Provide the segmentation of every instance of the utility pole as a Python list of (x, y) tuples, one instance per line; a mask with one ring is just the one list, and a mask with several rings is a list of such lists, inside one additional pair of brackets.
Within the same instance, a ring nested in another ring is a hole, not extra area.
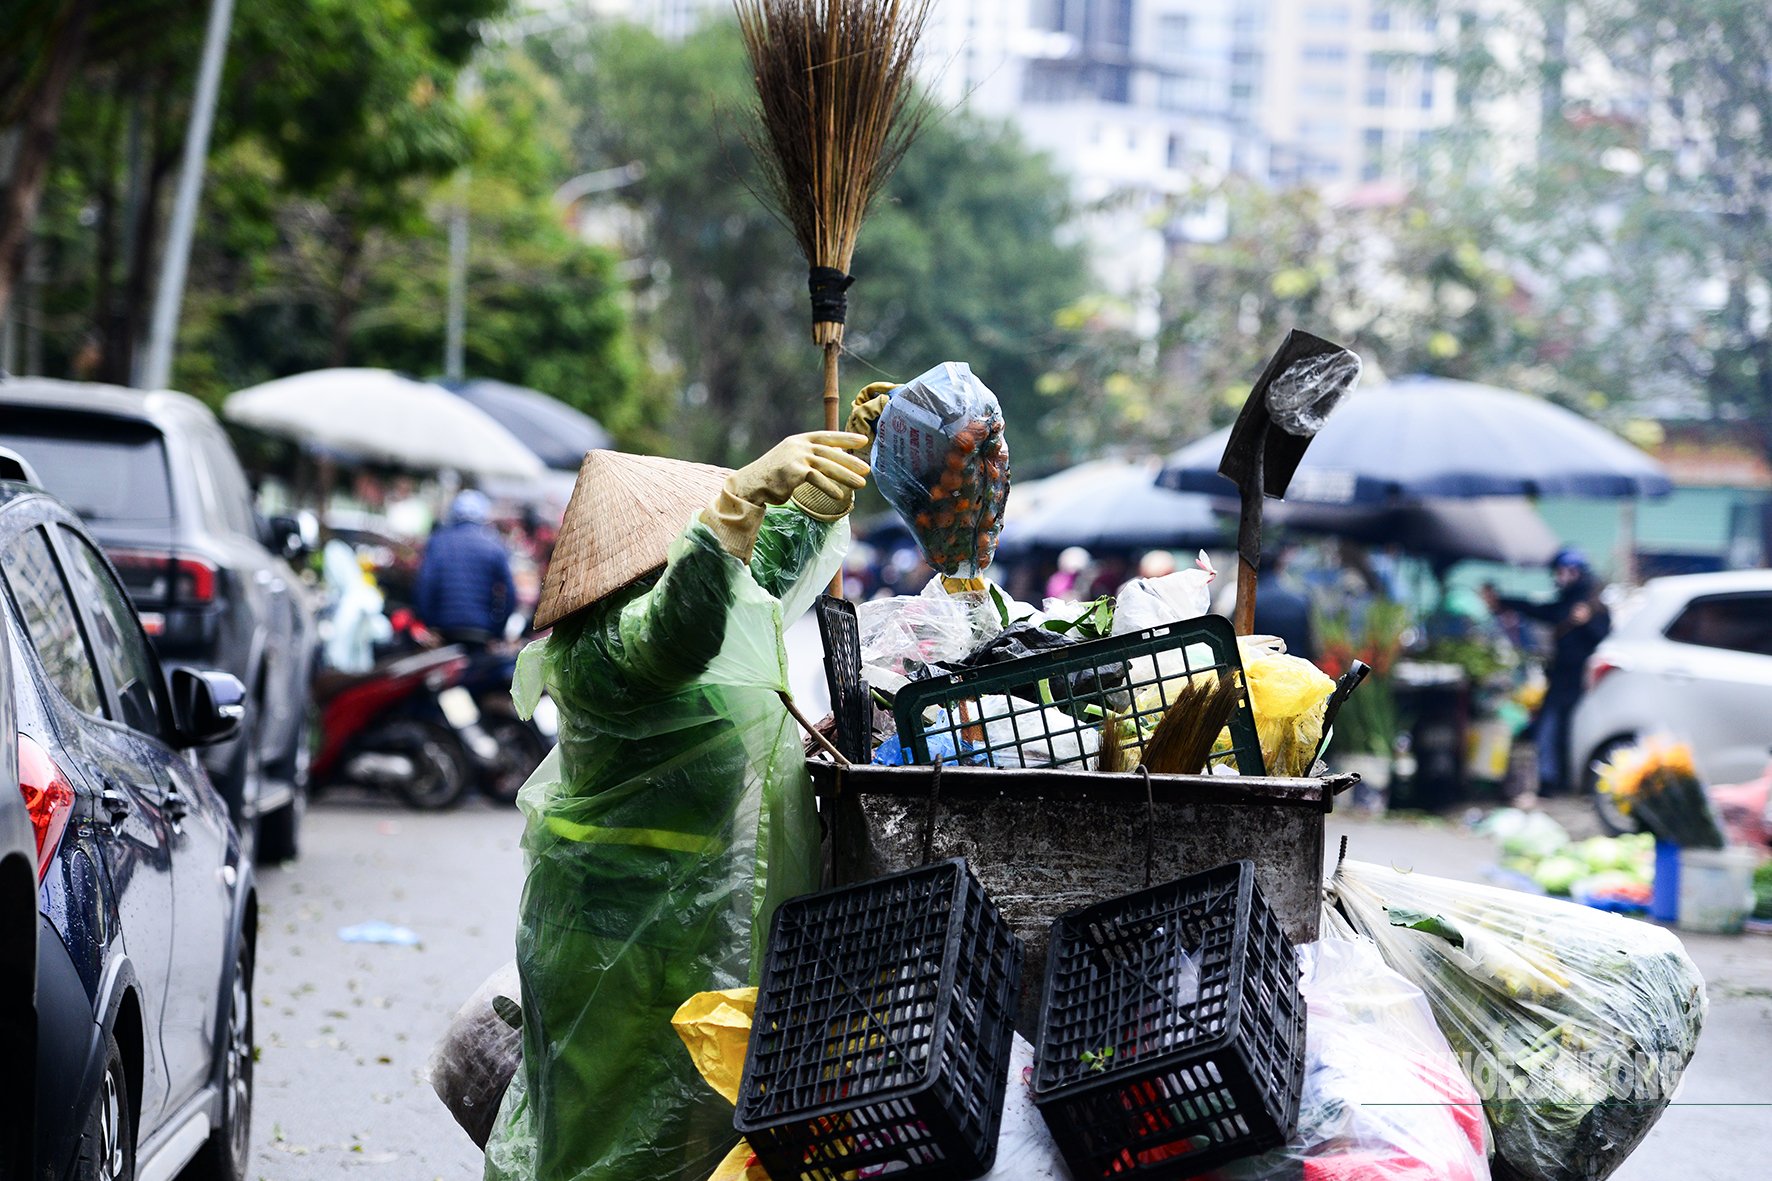
[(464, 379), (465, 299), (469, 238), (468, 212), (467, 208), (470, 174), (465, 167), (456, 174), (454, 185), (454, 201), (451, 211), (449, 229), (449, 260), (444, 371), (446, 380), (458, 382)]
[(176, 197), (163, 255), (146, 357), (138, 370), (137, 388), (162, 389), (168, 384), (196, 217), (231, 22), (233, 0), (212, 0)]

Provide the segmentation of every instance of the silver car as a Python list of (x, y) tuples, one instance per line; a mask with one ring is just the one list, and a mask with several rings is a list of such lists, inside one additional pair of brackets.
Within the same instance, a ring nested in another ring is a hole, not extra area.
[(1772, 569), (1654, 578), (1614, 613), (1614, 628), (1587, 663), (1588, 690), (1575, 711), (1570, 732), (1570, 755), (1590, 791), (1596, 779), (1592, 765), (1639, 737), (1663, 733), (1690, 743), (1696, 767), (1706, 784), (1730, 784), (1755, 779), (1765, 768), (1772, 743)]

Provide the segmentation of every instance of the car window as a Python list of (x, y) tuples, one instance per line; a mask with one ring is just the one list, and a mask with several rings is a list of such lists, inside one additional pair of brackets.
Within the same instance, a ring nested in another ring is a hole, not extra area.
[(104, 713), (96, 674), (65, 585), (43, 530), (34, 528), (21, 534), (6, 550), (0, 563), (31, 639), (52, 682), (76, 708), (90, 714)]
[(226, 436), (219, 428), (207, 423), (192, 435), (198, 442), (208, 477), (208, 492), (212, 499), (217, 524), (238, 535), (253, 536), (255, 532), (251, 516), (251, 492)]
[(92, 624), (94, 653), (109, 671), (120, 698), (123, 722), (141, 732), (160, 737), (161, 733), (154, 692), (155, 667), (132, 606), (106, 567), (105, 562), (87, 540), (63, 524), (62, 535), (65, 547), (72, 552), (70, 580), (88, 611)]
[(45, 488), (89, 521), (166, 525), (174, 519), (164, 442), (159, 432), (147, 424), (120, 421), (94, 414), (10, 411), (0, 431), (0, 445), (13, 449), (30, 462)]
[(1666, 637), (1677, 642), (1743, 652), (1772, 656), (1772, 594), (1738, 594), (1694, 599), (1666, 630)]

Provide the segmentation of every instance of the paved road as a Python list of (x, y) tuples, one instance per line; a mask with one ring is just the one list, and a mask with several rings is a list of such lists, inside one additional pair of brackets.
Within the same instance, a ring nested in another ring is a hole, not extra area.
[[(457, 813), (426, 815), (376, 803), (326, 802), (309, 812), (301, 862), (262, 872), (258, 1034), (261, 1047), (254, 1126), (254, 1176), (276, 1181), (302, 1181), (360, 1170), (398, 1181), (467, 1181), (480, 1176), (480, 1157), (422, 1078), (428, 1050), (462, 999), (510, 956), (521, 873), (518, 814), (473, 804)], [(1682, 936), (1710, 983), (1711, 1015), (1682, 1093), (1641, 1147), (1614, 1176), (1619, 1181), (1746, 1181), (1766, 1175), (1762, 1129), (1772, 1105), (1772, 936), (1710, 937)], [(1443, 825), (1353, 823), (1338, 816), (1331, 819), (1329, 850), (1345, 832), (1355, 857), (1473, 881), (1494, 855), (1492, 843)], [(418, 948), (341, 943), (337, 929), (372, 918), (407, 926), (424, 941)]]
[[(261, 872), (257, 1028), (259, 1049), (251, 1174), (271, 1181), (302, 1181), (360, 1170), (393, 1181), (467, 1181), (481, 1177), (481, 1155), (439, 1102), (422, 1075), (430, 1049), (457, 1007), (484, 978), (510, 959), (521, 883), (520, 818), (514, 810), (494, 810), (474, 801), (461, 811), (431, 816), (380, 803), (334, 803), (327, 799), (308, 811), (300, 861)], [(338, 929), (375, 918), (409, 928), (423, 940), (418, 947), (348, 944), (338, 938)]]

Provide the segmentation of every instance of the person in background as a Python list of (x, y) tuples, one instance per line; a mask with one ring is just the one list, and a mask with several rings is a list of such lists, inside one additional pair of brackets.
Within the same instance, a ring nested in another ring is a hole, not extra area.
[(1056, 572), (1048, 579), (1045, 589), (1045, 597), (1074, 602), (1078, 596), (1078, 581), (1091, 562), (1091, 556), (1087, 550), (1079, 546), (1065, 548), (1058, 556)]
[(1313, 661), (1317, 655), (1309, 597), (1287, 573), (1295, 549), (1287, 545), (1274, 554), (1263, 554), (1253, 625), (1255, 634), (1276, 636), (1285, 642), (1287, 654)]
[(500, 539), (487, 524), (491, 501), (480, 491), (465, 490), (452, 501), (448, 522), (431, 535), (413, 591), (413, 607), (425, 625), (449, 641), (483, 646), (504, 636), (507, 618), (518, 609), (518, 598), (508, 553)]
[(1492, 612), (1509, 612), (1550, 626), (1554, 646), (1546, 672), (1547, 688), (1535, 722), (1540, 794), (1557, 794), (1569, 789), (1564, 758), (1570, 720), (1581, 695), (1586, 661), (1610, 630), (1609, 614), (1599, 599), (1601, 588), (1581, 550), (1566, 547), (1552, 559), (1551, 570), (1557, 589), (1556, 598), (1547, 603), (1501, 596), (1492, 584), (1482, 588), (1485, 601)]
[(1162, 577), (1174, 572), (1179, 568), (1174, 553), (1165, 549), (1150, 550), (1140, 559), (1137, 570), (1137, 578), (1155, 578)]

